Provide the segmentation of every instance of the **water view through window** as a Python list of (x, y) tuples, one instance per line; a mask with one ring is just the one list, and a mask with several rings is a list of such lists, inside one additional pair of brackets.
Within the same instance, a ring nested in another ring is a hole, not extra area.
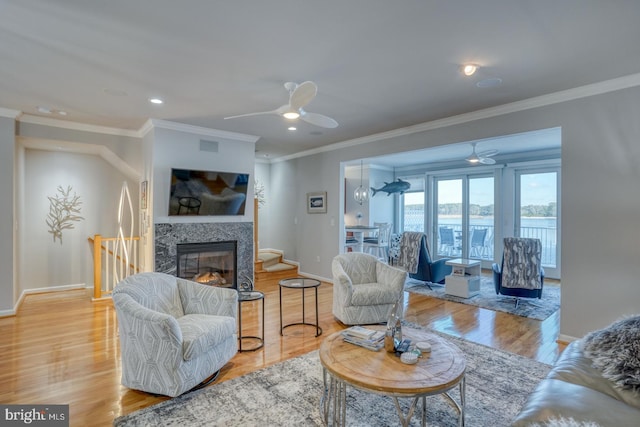
[[(470, 176), (459, 178), (436, 179), (436, 199), (437, 213), (435, 218), (437, 234), (435, 252), (442, 257), (467, 257), (489, 261), (493, 260), (495, 252), (495, 214), (494, 176)], [(558, 264), (557, 243), (557, 198), (558, 172), (524, 172), (516, 174), (516, 201), (512, 217), (505, 222), (514, 224), (507, 230), (503, 230), (501, 235), (515, 235), (540, 239), (543, 247), (542, 262), (545, 267), (555, 268)], [(425, 231), (425, 192), (404, 193), (402, 210), (404, 231)]]

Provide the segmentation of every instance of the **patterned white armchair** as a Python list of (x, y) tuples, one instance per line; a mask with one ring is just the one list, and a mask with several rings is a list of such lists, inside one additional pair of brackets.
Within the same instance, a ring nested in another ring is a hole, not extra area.
[(386, 322), (390, 310), (395, 302), (404, 296), (404, 286), (407, 275), (405, 271), (390, 266), (378, 260), (375, 256), (363, 253), (353, 252), (335, 256), (332, 262), (333, 286), (333, 315), (345, 325), (368, 324)]
[(207, 286), (162, 273), (141, 273), (126, 278), (115, 287), (112, 295), (119, 326), (122, 366), (122, 384), (127, 387), (152, 393), (175, 397), (197, 386), (220, 370), (237, 353), (237, 292), (232, 289)]

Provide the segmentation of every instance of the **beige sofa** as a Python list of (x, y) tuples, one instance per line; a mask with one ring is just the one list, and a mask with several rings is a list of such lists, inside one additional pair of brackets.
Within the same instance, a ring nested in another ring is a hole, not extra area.
[(622, 390), (612, 381), (602, 376), (602, 372), (592, 366), (592, 360), (585, 355), (580, 341), (574, 341), (567, 347), (545, 379), (541, 382), (530, 396), (512, 425), (518, 427), (534, 425), (554, 426), (558, 424), (549, 421), (561, 418), (575, 420), (577, 425), (587, 425), (582, 423), (591, 422), (603, 427), (633, 427), (640, 426), (640, 395), (631, 390)]

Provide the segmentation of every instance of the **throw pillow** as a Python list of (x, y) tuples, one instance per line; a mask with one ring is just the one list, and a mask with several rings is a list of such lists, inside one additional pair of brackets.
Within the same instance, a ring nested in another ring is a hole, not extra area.
[(619, 388), (639, 392), (640, 388), (640, 316), (635, 316), (618, 321), (603, 329), (589, 333), (583, 340), (582, 347), (585, 355), (591, 359), (594, 367), (602, 371), (604, 377), (614, 382)]

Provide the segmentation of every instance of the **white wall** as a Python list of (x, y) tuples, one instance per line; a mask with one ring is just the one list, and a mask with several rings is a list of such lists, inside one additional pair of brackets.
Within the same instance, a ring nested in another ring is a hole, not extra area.
[[(153, 195), (153, 223), (194, 222), (253, 222), (253, 188), (255, 157), (255, 142), (232, 141), (201, 134), (164, 128), (157, 126), (153, 130), (154, 134), (152, 154), (153, 158), (153, 168), (152, 179), (150, 183)], [(168, 216), (171, 172), (172, 168), (190, 169), (242, 173), (249, 174), (249, 187), (244, 215), (232, 216), (190, 216), (172, 217)], [(214, 140), (218, 142), (218, 152), (200, 151), (200, 139), (208, 141)]]
[(0, 116), (0, 193), (3, 201), (0, 205), (0, 247), (0, 312), (12, 309), (14, 300), (14, 246), (15, 242), (14, 229), (14, 184), (16, 179), (14, 166), (15, 154), (15, 144), (14, 140), (15, 130), (15, 118)]
[[(340, 162), (393, 153), (553, 127), (562, 127), (562, 264), (563, 268), (562, 287), (561, 334), (570, 337), (580, 337), (589, 331), (606, 325), (625, 314), (640, 313), (640, 265), (638, 261), (640, 236), (640, 199), (637, 195), (640, 175), (640, 87), (626, 89), (495, 116), (485, 113), (484, 118), (441, 127), (435, 126), (425, 131), (272, 164), (272, 192), (275, 205), (281, 208), (269, 212), (274, 233), (273, 246), (288, 249), (303, 271), (327, 278), (331, 277), (330, 261), (339, 251), (339, 229), (329, 220), (342, 214), (338, 200), (342, 183)], [(305, 216), (303, 224), (293, 225), (295, 215), (302, 216), (306, 191), (328, 190), (329, 199), (327, 215)], [(316, 262), (319, 253), (322, 262)]]
[[(379, 192), (370, 198), (370, 223), (379, 222), (393, 224), (392, 231), (395, 227), (394, 220), (394, 206), (399, 197), (398, 193), (389, 195), (383, 192)], [(369, 169), (369, 186), (378, 189), (383, 187), (386, 182), (393, 182), (395, 179), (393, 171), (384, 169), (371, 165)]]
[[(366, 225), (371, 223), (370, 210), (370, 200), (364, 201), (361, 205), (354, 200), (354, 191), (360, 186), (361, 172), (361, 165), (345, 166), (344, 177), (345, 196), (344, 201), (345, 205), (344, 216), (344, 224), (349, 225), (358, 225), (358, 220), (357, 215), (362, 214), (359, 225)], [(369, 165), (362, 165), (362, 187), (369, 189), (370, 185), (369, 176), (370, 170)]]
[[(123, 182), (127, 181), (135, 214), (138, 210), (138, 182), (129, 179), (100, 157), (93, 155), (27, 149), (25, 153), (24, 189), (23, 202), (24, 210), (21, 215), (20, 252), (20, 290), (82, 284), (91, 286), (93, 282), (93, 257), (91, 247), (86, 238), (100, 233), (103, 237), (115, 237), (117, 233), (117, 209)], [(50, 206), (49, 197), (59, 196), (58, 186), (65, 188), (72, 186), (72, 193), (80, 196), (82, 221), (73, 222), (73, 229), (63, 230), (61, 239), (54, 242), (46, 222)], [(137, 235), (137, 213), (134, 228), (134, 235)]]

